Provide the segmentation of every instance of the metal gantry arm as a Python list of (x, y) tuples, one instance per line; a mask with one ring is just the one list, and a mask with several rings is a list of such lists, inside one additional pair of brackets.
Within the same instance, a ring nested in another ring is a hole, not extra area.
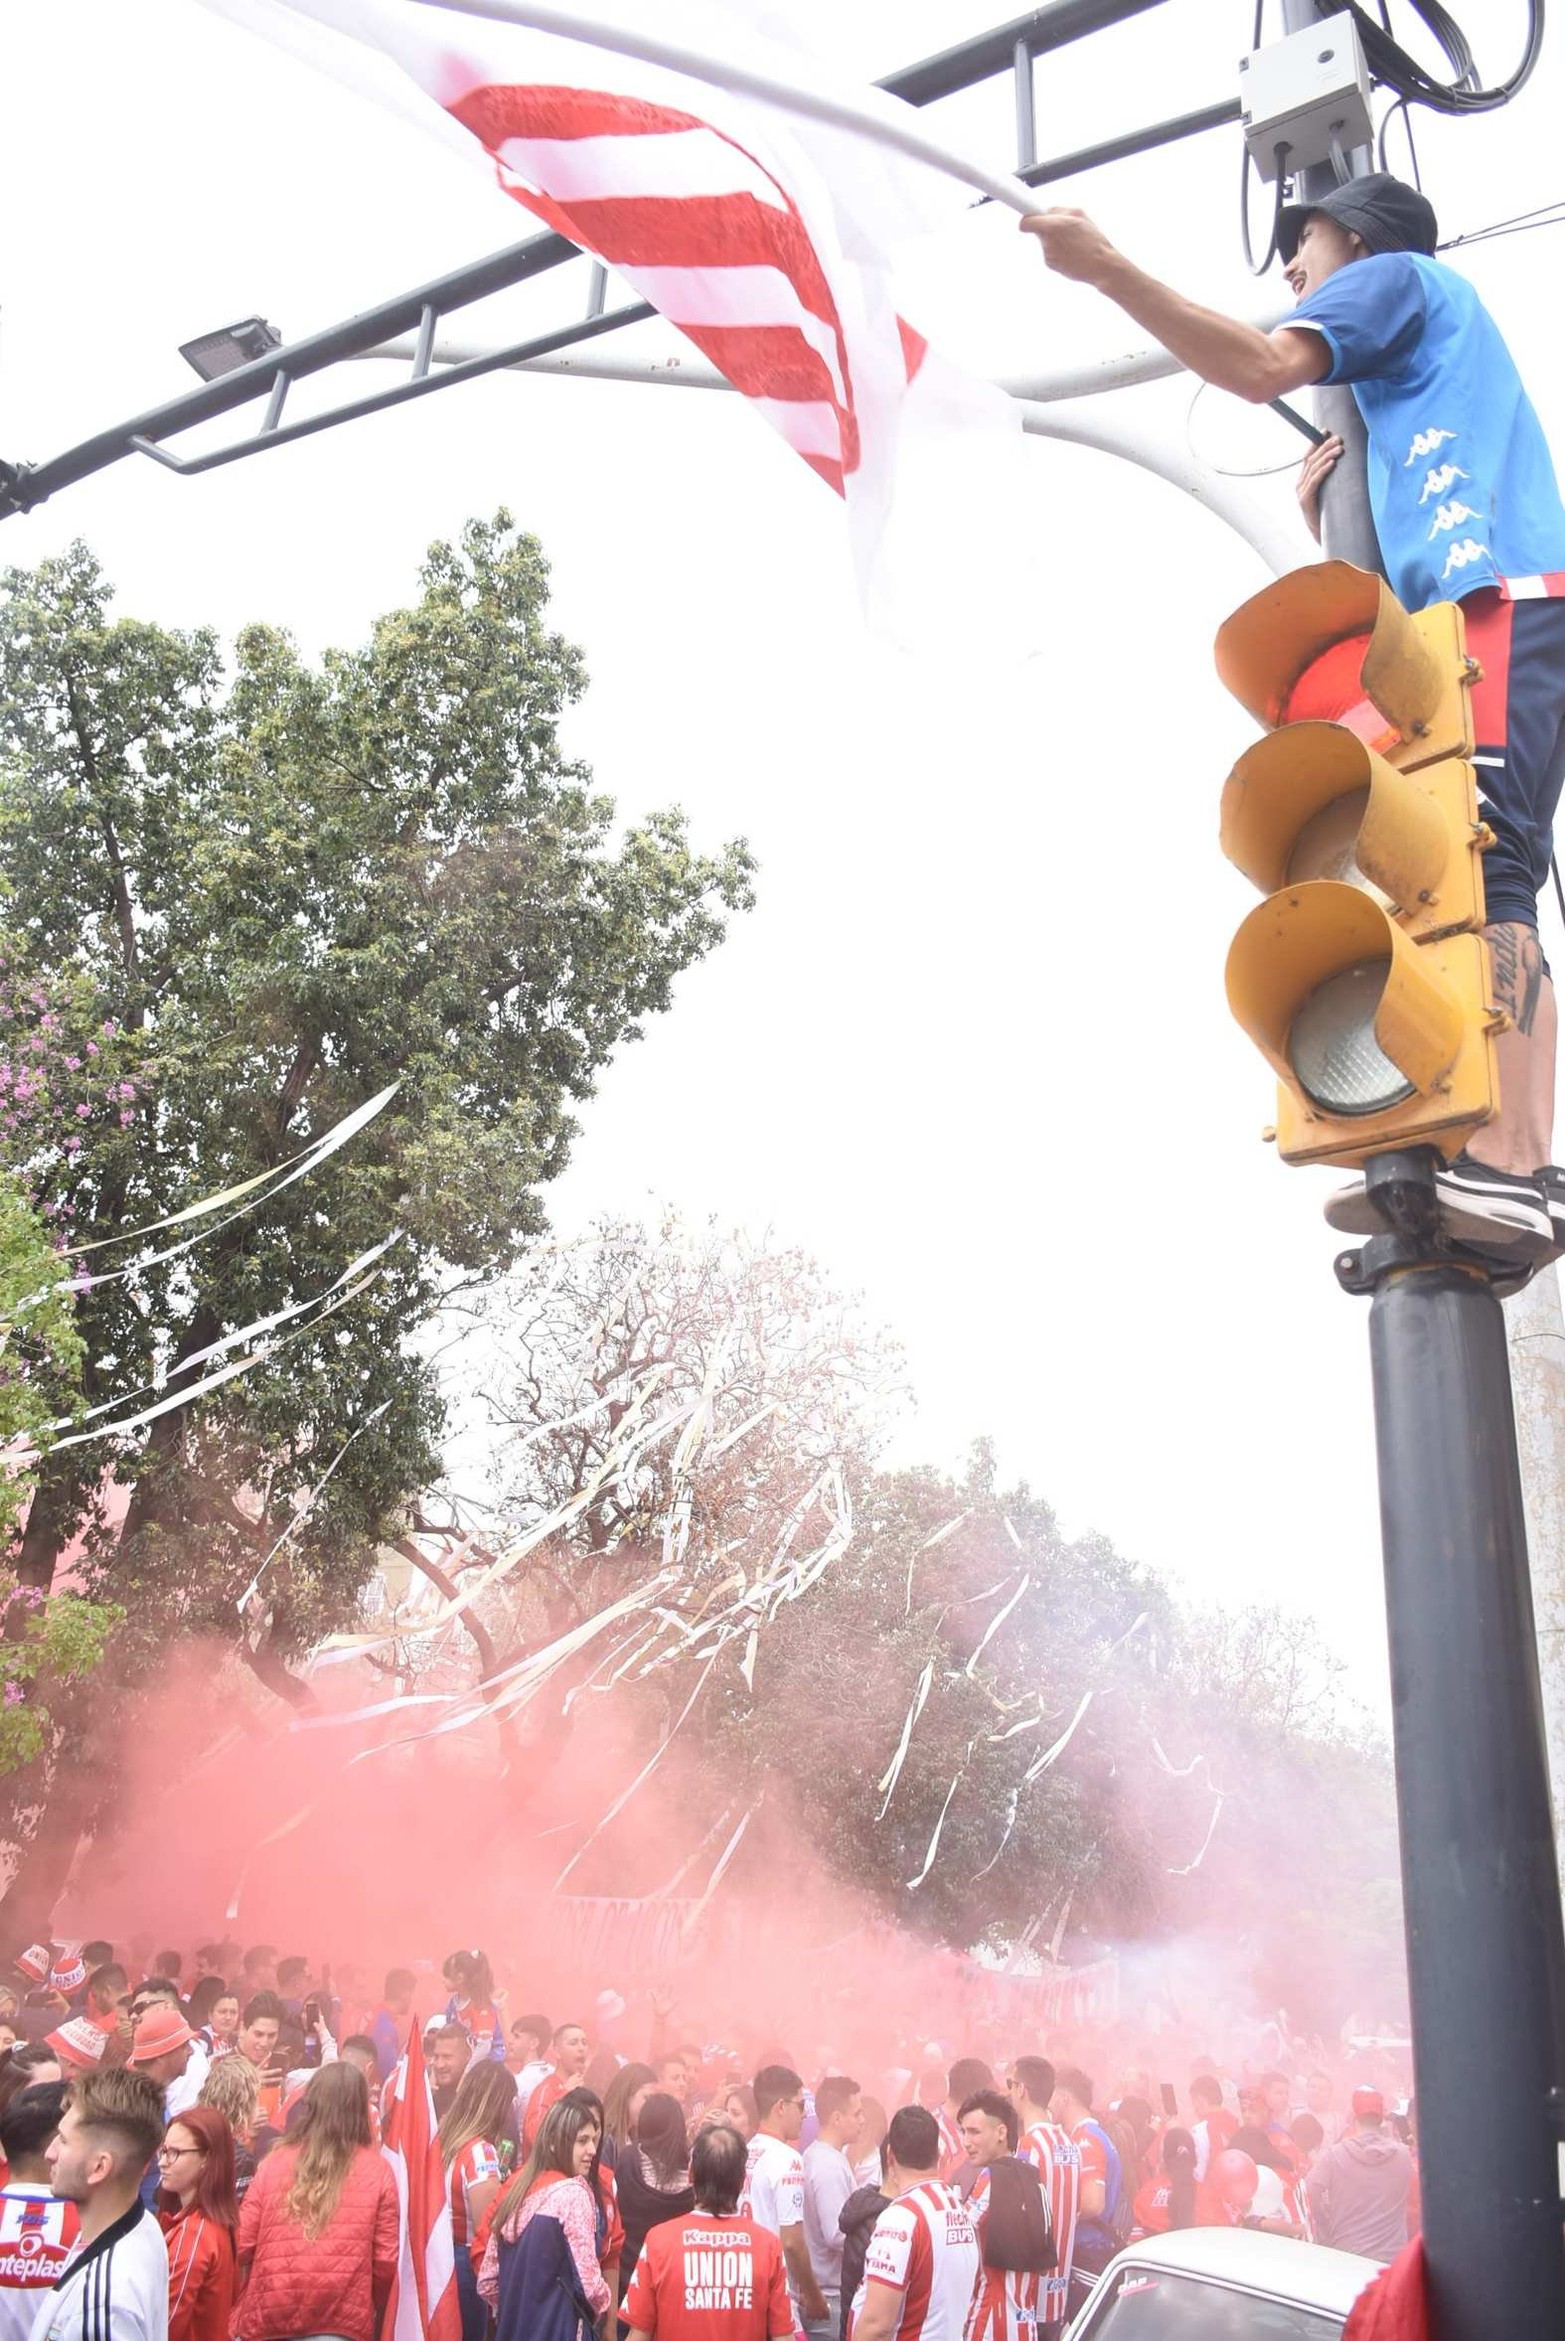
[[(107, 430), (39, 465), (0, 463), (0, 517), (32, 509), (53, 494), (132, 454), (144, 454), (183, 474), (198, 473), (497, 369), (508, 363), (602, 333), (654, 314), (645, 303), (581, 320), (566, 328), (475, 357), (462, 366), (432, 372), (435, 334), (443, 317), (581, 256), (577, 247), (554, 233), (542, 233), (463, 267), (266, 355)], [(416, 334), (409, 380), (289, 424), (282, 421), (287, 395), (296, 382), (368, 352), (405, 331)], [(182, 457), (163, 442), (199, 425), (265, 397), (266, 407), (259, 428), (238, 441), (202, 454)]]
[[(1235, 531), (1276, 575), (1296, 567), (1310, 557), (1311, 549), (1301, 534), (1186, 449), (1171, 446), (1130, 423), (1111, 419), (1096, 402), (1106, 390), (1162, 378), (1183, 370), (1167, 352), (1155, 349), (1052, 376), (1006, 379), (997, 384), (1018, 402), (1024, 434), (1077, 445), (1121, 458), (1178, 488)], [(720, 372), (698, 361), (557, 353), (515, 356), (455, 344), (435, 351), (454, 368), (484, 364), (516, 371), (729, 393), (733, 387)], [(405, 343), (363, 353), (370, 358), (405, 363), (412, 352)]]

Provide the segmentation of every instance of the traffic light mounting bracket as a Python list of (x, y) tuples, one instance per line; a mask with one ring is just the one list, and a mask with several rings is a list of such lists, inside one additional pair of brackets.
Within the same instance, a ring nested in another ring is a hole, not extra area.
[(1506, 1260), (1505, 1256), (1454, 1242), (1442, 1231), (1435, 1180), (1440, 1158), (1435, 1148), (1421, 1146), (1384, 1151), (1368, 1158), (1364, 1165), (1365, 1190), (1370, 1204), (1383, 1221), (1385, 1230), (1360, 1247), (1338, 1254), (1333, 1268), (1341, 1289), (1355, 1297), (1373, 1297), (1390, 1278), (1416, 1271), (1447, 1270), (1488, 1286), (1502, 1299), (1525, 1283), (1531, 1269)]

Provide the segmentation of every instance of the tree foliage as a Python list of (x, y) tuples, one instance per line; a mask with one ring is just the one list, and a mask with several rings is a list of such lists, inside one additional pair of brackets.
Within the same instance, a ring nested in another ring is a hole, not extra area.
[[(555, 1259), (539, 1259), (483, 1301), (480, 1390), (491, 1425), (511, 1433), (501, 1468), (512, 1517), (548, 1518), (586, 1490), (593, 1500), (486, 1608), (497, 1664), (596, 1613), (677, 1556), (680, 1583), (583, 1660), (533, 1712), (530, 1768), (568, 1763), (574, 1732), (615, 1742), (626, 1781), (654, 1758), (677, 1783), (681, 1827), (692, 1844), (753, 1816), (741, 1863), (755, 1879), (806, 1845), (822, 1869), (908, 1925), (954, 1944), (1116, 1940), (1205, 1931), (1219, 1911), (1233, 1959), (1302, 2021), (1396, 1970), (1395, 1848), (1385, 1751), (1345, 1713), (1313, 1628), (1279, 1609), (1199, 1612), (1097, 1535), (1069, 1538), (1032, 1490), (997, 1486), (991, 1452), (980, 1442), (964, 1475), (886, 1466), (884, 1448), (902, 1386), (900, 1360), (799, 1254), (668, 1221), (652, 1230), (610, 1221)], [(591, 1841), (576, 1882), (584, 1891), (653, 1891), (669, 1863), (667, 1829), (647, 1829), (635, 1805)], [(624, 1472), (612, 1462), (630, 1396), (650, 1376), (669, 1405), (700, 1403), (702, 1438), (680, 1456), (671, 1440)], [(852, 1532), (817, 1573), (810, 1557), (826, 1533), (813, 1494), (835, 1472), (846, 1497)], [(753, 1605), (723, 1643), (700, 1632), (738, 1583)], [(582, 1685), (613, 1686), (612, 1702), (580, 1698)]]
[[(181, 1257), (90, 1285), (73, 1302), (87, 1403), (154, 1386), (177, 1393), (213, 1344), (327, 1289), (351, 1260), (393, 1233), (397, 1240), (347, 1309), (281, 1335), (264, 1362), (114, 1455), (129, 1512), (111, 1521), (99, 1446), (49, 1457), (15, 1561), (21, 1585), (46, 1592), (78, 1534), (88, 1591), (111, 1588), (128, 1613), (114, 1652), (122, 1678), (146, 1668), (172, 1630), (234, 1636), (236, 1599), (286, 1526), (297, 1526), (249, 1612), (248, 1655), (280, 1690), (288, 1661), (349, 1609), (389, 1520), (435, 1469), (441, 1402), (410, 1339), (455, 1273), (484, 1274), (515, 1260), (543, 1225), (541, 1190), (565, 1163), (578, 1105), (613, 1052), (668, 1006), (675, 977), (719, 941), (727, 914), (749, 902), (750, 860), (742, 843), (702, 855), (672, 809), (615, 834), (612, 804), (560, 749), (558, 721), (586, 685), (579, 653), (547, 625), (547, 568), (539, 546), (503, 514), (430, 551), (415, 601), (380, 618), (366, 644), (309, 661), (277, 627), (248, 626), (227, 668), (216, 637), (112, 614), (108, 584), (84, 546), (5, 580), (0, 610), (0, 881), (14, 944), (5, 987), (12, 1041), (26, 1047), (63, 989), (81, 1029), (111, 1040), (126, 1093), (111, 1112), (0, 1127), (0, 1153), (85, 1241), (102, 1245), (286, 1159), (392, 1081), (396, 1099), (345, 1153)], [(352, 1447), (302, 1524), (297, 1510), (351, 1437)]]

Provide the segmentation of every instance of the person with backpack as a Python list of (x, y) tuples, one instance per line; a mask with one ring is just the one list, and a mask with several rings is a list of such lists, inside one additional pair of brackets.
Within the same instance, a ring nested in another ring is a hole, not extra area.
[(967, 2205), (953, 2187), (939, 2179), (941, 2139), (934, 2116), (922, 2106), (904, 2106), (892, 2117), (884, 2147), (885, 2189), (891, 2199), (871, 2229), (849, 2327), (852, 2341), (967, 2341), (982, 2268), (976, 2231)]
[(1017, 2112), (1021, 2135), (1018, 2155), (1035, 2168), (1049, 2204), (1056, 2261), (1053, 2271), (1040, 2280), (1037, 2325), (1040, 2341), (1062, 2341), (1068, 2313), (1068, 2297), (1081, 2176), (1079, 2149), (1050, 2113), (1057, 2082), (1053, 2063), (1043, 2056), (1022, 2055), (1010, 2060), (1006, 2089)]
[(1079, 2210), (1072, 2255), (1071, 2306), (1073, 2314), (1091, 2294), (1098, 2276), (1129, 2239), (1132, 2225), (1133, 2198), (1119, 2144), (1092, 2111), (1092, 2080), (1078, 2068), (1063, 2067), (1057, 2070), (1052, 2115), (1078, 2146), (1081, 2163)]
[(1017, 2156), (1021, 2123), (1012, 2101), (994, 2089), (981, 2089), (962, 2101), (957, 2117), (967, 2160), (977, 2169), (967, 2203), (977, 2227), (982, 2264), (967, 2341), (1032, 2341), (1038, 2324), (1040, 2285), (1057, 2261), (1050, 2209), (1036, 2167)]

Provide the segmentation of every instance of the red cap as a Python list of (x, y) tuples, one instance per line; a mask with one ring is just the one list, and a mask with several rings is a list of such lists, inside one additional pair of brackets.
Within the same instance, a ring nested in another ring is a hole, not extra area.
[(1351, 2097), (1351, 2112), (1355, 2118), (1382, 2119), (1385, 2114), (1385, 2102), (1383, 2094), (1378, 2088), (1361, 2087), (1354, 2090)]
[(129, 2062), (132, 2066), (148, 2063), (194, 2040), (195, 2036), (179, 2009), (168, 2002), (158, 2002), (147, 2008), (135, 2026)]

